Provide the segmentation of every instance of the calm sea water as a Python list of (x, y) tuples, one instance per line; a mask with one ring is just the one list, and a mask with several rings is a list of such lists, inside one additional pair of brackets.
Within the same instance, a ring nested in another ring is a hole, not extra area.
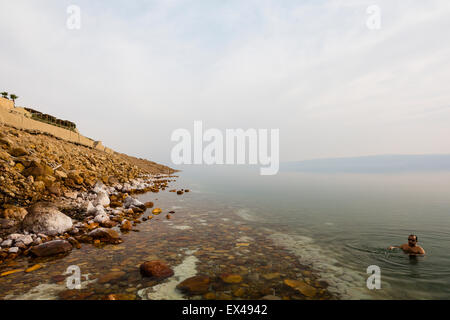
[[(228, 167), (190, 167), (182, 168), (179, 181), (210, 204), (225, 203), (237, 208), (241, 217), (254, 221), (274, 232), (273, 239), (287, 247), (322, 272), (324, 278), (352, 298), (399, 299), (450, 299), (450, 172), (366, 173), (324, 173), (282, 172), (274, 176), (260, 176), (258, 168)], [(387, 251), (387, 246), (405, 244), (410, 233), (418, 235), (419, 243), (427, 252), (426, 256), (413, 259), (399, 251)], [(381, 290), (367, 290), (366, 280), (369, 276), (366, 272), (369, 265), (378, 265), (381, 270)]]

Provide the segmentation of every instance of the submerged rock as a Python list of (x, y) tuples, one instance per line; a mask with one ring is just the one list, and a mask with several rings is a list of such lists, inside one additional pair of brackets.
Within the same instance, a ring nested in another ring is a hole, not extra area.
[(48, 202), (39, 202), (30, 208), (29, 213), (25, 217), (22, 223), (23, 230), (30, 231), (36, 233), (55, 234), (53, 233), (60, 234), (66, 232), (72, 228), (72, 220), (67, 216), (59, 211), (57, 207)]
[(179, 290), (184, 291), (190, 294), (196, 295), (197, 294), (203, 294), (209, 291), (210, 278), (208, 276), (198, 275), (193, 277), (192, 277), (185, 280), (178, 284), (177, 287)]
[(156, 208), (152, 210), (152, 213), (155, 215), (160, 215), (158, 214), (162, 213), (162, 209), (158, 208)]
[(63, 240), (54, 240), (39, 245), (31, 248), (31, 253), (36, 256), (39, 257), (43, 257), (50, 256), (58, 254), (70, 252), (72, 250), (72, 246), (69, 241)]
[(97, 228), (89, 233), (88, 236), (92, 237), (94, 239), (98, 239), (102, 241), (115, 243), (119, 241), (120, 237), (118, 232), (112, 229), (102, 228)]
[(303, 281), (297, 280), (285, 279), (284, 282), (286, 285), (298, 291), (307, 297), (313, 297), (317, 294), (317, 289), (309, 285)]
[(146, 208), (152, 208), (154, 205), (154, 203), (152, 202), (147, 202), (144, 204)]
[(140, 272), (142, 276), (147, 277), (153, 277), (159, 279), (170, 277), (174, 275), (174, 271), (165, 263), (159, 260), (153, 260), (155, 261), (150, 261), (142, 263), (140, 266)]
[(242, 282), (242, 280), (243, 280), (241, 276), (237, 274), (222, 274), (220, 277), (222, 280), (223, 281), (226, 283), (234, 284)]

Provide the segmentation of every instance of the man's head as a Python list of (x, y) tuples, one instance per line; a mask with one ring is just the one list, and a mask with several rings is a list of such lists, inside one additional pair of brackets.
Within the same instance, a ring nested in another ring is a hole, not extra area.
[(416, 235), (412, 235), (412, 234), (408, 236), (408, 245), (412, 247), (416, 246), (418, 239)]

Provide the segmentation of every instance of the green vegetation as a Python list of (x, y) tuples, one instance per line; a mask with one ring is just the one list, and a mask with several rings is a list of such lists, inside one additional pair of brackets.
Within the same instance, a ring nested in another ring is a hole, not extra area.
[(11, 101), (12, 99), (15, 105), (15, 100), (19, 98), (18, 96), (14, 94), (10, 94)]

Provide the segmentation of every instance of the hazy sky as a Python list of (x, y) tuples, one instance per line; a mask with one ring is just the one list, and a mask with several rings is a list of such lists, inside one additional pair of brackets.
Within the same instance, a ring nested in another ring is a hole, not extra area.
[[(115, 150), (169, 164), (171, 147), (170, 134), (177, 128), (193, 129), (193, 120), (202, 120), (205, 128), (280, 128), (280, 153), (282, 161), (329, 157), (387, 154), (450, 153), (450, 1), (391, 1), (321, 1), (205, 0), (201, 1), (167, 0), (144, 1), (34, 0), (0, 0), (0, 89), (20, 96), (17, 105), (30, 107), (76, 123), (81, 133), (98, 140)], [(67, 7), (72, 4), (81, 7), (81, 30), (70, 30), (66, 27)], [(381, 29), (372, 31), (366, 26), (368, 5), (378, 5), (381, 9)]]

